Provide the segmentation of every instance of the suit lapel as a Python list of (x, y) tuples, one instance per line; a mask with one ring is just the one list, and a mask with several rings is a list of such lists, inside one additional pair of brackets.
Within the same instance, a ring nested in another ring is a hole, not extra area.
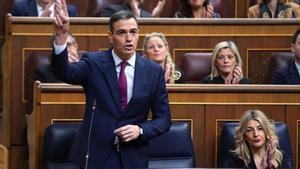
[(103, 72), (107, 81), (109, 87), (113, 96), (115, 102), (118, 108), (120, 107), (120, 99), (118, 83), (117, 79), (117, 75), (114, 61), (112, 55), (111, 50), (109, 50), (106, 55), (102, 57), (102, 61), (103, 65), (102, 63), (101, 65), (103, 69)]

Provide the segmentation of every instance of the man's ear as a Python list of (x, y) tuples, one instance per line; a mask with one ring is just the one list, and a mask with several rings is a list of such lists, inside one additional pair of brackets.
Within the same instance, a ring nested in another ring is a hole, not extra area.
[(113, 35), (111, 31), (108, 31), (109, 42), (112, 43), (113, 43)]
[(296, 44), (291, 43), (291, 50), (294, 54), (295, 49), (294, 51), (295, 45)]

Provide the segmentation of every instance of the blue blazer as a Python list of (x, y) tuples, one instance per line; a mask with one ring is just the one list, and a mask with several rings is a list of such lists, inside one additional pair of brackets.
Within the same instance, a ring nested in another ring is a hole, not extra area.
[[(148, 140), (160, 135), (168, 131), (171, 124), (171, 120), (167, 93), (164, 78), (164, 71), (160, 66), (138, 55), (137, 54), (136, 60), (133, 91), (132, 97), (123, 113), (120, 109), (119, 92), (117, 76), (115, 65), (112, 55), (112, 51), (88, 53), (83, 55), (80, 61), (75, 63), (68, 63), (67, 49), (58, 55), (53, 55), (52, 65), (54, 74), (60, 79), (66, 83), (79, 84), (83, 86), (86, 96), (86, 107), (83, 121), (75, 140), (69, 157), (71, 161), (84, 168), (87, 147), (89, 128), (91, 120), (92, 108), (94, 100), (96, 101), (96, 108), (94, 116), (90, 143), (89, 168), (95, 169), (100, 168), (111, 151), (116, 151), (113, 144), (115, 136), (113, 132), (115, 129), (128, 124), (135, 124), (142, 127), (144, 133), (136, 140), (126, 143), (121, 143), (120, 148), (120, 155), (125, 168), (148, 168), (148, 152), (147, 148)], [(148, 116), (150, 109), (152, 113), (152, 120), (148, 121)], [(108, 166), (114, 166), (114, 163)]]
[[(12, 9), (12, 15), (15, 16), (38, 16), (38, 14), (36, 0), (23, 0), (21, 1), (17, 1), (14, 5)], [(67, 5), (67, 7), (68, 13), (70, 17), (74, 17), (78, 16), (77, 10), (75, 6), (71, 5)]]
[(294, 59), (292, 62), (290, 62), (284, 67), (274, 72), (272, 76), (272, 84), (286, 84), (295, 85), (300, 84), (300, 79), (298, 71), (295, 64), (295, 63)]

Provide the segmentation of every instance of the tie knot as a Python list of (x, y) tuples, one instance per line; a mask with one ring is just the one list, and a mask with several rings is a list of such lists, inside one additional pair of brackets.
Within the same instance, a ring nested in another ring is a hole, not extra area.
[(124, 70), (125, 66), (126, 68), (127, 63), (127, 62), (128, 61), (124, 60), (120, 63), (121, 69), (122, 70)]

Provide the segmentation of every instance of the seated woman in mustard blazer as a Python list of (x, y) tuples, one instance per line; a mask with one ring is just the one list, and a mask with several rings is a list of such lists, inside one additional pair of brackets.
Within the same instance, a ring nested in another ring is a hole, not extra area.
[(289, 0), (258, 0), (256, 5), (251, 6), (248, 11), (248, 18), (299, 18), (300, 16), (300, 7), (297, 3), (293, 2), (289, 2)]

